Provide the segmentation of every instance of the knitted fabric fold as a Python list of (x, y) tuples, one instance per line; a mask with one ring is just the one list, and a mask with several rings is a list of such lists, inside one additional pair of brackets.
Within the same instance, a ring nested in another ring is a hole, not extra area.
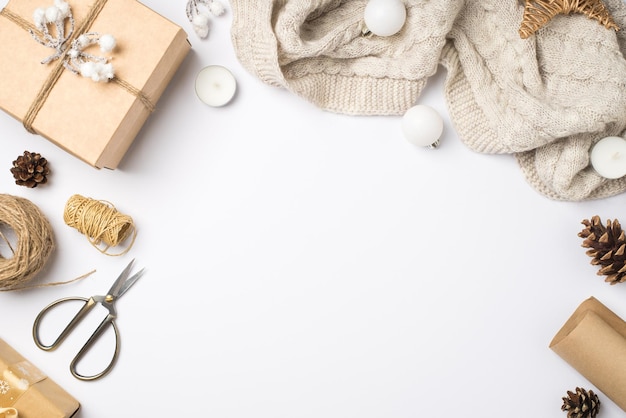
[[(626, 177), (608, 180), (598, 175), (589, 164), (589, 156), (592, 146), (605, 136), (626, 137), (626, 109), (623, 102), (626, 80), (624, 72), (624, 58), (626, 54), (626, 4), (621, 0), (604, 0), (604, 3), (621, 29), (617, 32), (606, 30), (595, 22), (582, 19), (581, 23), (596, 23), (594, 29), (604, 29), (600, 32), (606, 41), (599, 38), (595, 45), (597, 52), (595, 56), (590, 58), (589, 68), (598, 69), (598, 74), (606, 76), (604, 71), (610, 71), (612, 64), (616, 66), (614, 74), (606, 79), (607, 88), (593, 92), (589, 91), (588, 101), (599, 101), (611, 106), (610, 119), (601, 130), (575, 134), (562, 141), (516, 155), (523, 172), (530, 183), (544, 194), (556, 200), (578, 201), (610, 197), (626, 191)], [(551, 175), (551, 171), (559, 169), (564, 172)], [(597, 75), (591, 74), (591, 78), (596, 79)]]
[[(524, 9), (522, 4), (515, 1), (485, 1), (467, 2), (449, 36), (450, 42), (442, 52), (442, 61), (448, 71), (445, 94), (451, 118), (461, 140), (473, 150), (484, 153), (514, 153), (528, 182), (541, 193), (553, 199), (575, 201), (606, 197), (623, 192), (626, 186), (625, 179), (608, 180), (597, 174), (589, 164), (590, 150), (597, 141), (607, 136), (623, 136), (626, 128), (626, 63), (623, 52), (622, 31), (608, 30), (597, 22), (581, 14), (559, 15), (528, 39), (521, 39), (518, 32)], [(604, 1), (617, 23), (626, 29), (625, 6), (621, 0)]]
[(461, 141), (475, 152), (494, 154), (514, 154), (526, 179), (538, 191), (551, 199), (577, 201), (611, 196), (626, 191), (626, 179), (608, 180), (598, 175), (589, 164), (589, 151), (604, 136), (626, 136), (626, 6), (622, 0), (605, 0), (605, 4), (622, 31), (616, 32), (581, 14), (559, 15), (529, 38), (523, 40), (518, 33), (525, 6), (516, 0), (427, 0), (405, 1), (408, 21), (399, 33), (390, 37), (362, 37), (362, 21), (366, 0), (231, 0), (233, 15), (232, 39), (238, 59), (246, 69), (268, 84), (286, 89), (326, 111), (355, 115), (400, 115), (417, 103), (428, 78), (435, 74), (440, 63), (447, 69), (444, 92), (451, 120)]
[(386, 38), (372, 37), (368, 38), (361, 35), (363, 14), (367, 0), (315, 0), (309, 1), (231, 0), (233, 15), (232, 39), (238, 59), (246, 69), (268, 84), (285, 88), (327, 111), (357, 115), (401, 115), (416, 102), (429, 77), (436, 72), (441, 51), (446, 42), (446, 36), (463, 4), (460, 0), (445, 0), (422, 2), (410, 2), (407, 6), (407, 24), (399, 34)]

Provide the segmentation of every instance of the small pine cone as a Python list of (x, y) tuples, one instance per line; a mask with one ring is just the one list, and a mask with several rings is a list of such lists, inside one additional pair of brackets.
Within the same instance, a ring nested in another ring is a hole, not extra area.
[(49, 172), (49, 168), (47, 164), (47, 160), (38, 153), (32, 153), (28, 151), (24, 151), (23, 155), (19, 156), (13, 163), (13, 166), (10, 170), (13, 175), (16, 184), (30, 188), (34, 188), (41, 184), (46, 184)]
[(601, 219), (597, 215), (588, 220), (586, 219), (581, 222), (586, 227), (577, 235), (584, 239), (582, 246), (590, 249), (585, 253), (592, 258), (591, 264), (601, 266), (597, 274), (607, 276), (605, 281), (612, 285), (626, 281), (626, 236), (618, 220), (607, 220), (607, 227), (603, 225)]
[(567, 418), (595, 418), (599, 412), (600, 406), (600, 401), (597, 395), (591, 390), (587, 391), (584, 389), (577, 387), (575, 393), (567, 390), (567, 397), (563, 397), (563, 404), (561, 408), (562, 411), (567, 411)]

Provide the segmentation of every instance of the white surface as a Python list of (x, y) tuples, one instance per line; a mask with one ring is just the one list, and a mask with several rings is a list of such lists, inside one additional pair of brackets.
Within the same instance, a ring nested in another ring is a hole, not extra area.
[[(544, 197), (529, 186), (512, 157), (476, 154), (461, 143), (450, 124), (442, 97), (443, 73), (431, 81), (419, 103), (430, 104), (445, 117), (445, 133), (437, 151), (415, 147), (403, 139), (400, 117), (350, 117), (323, 112), (290, 93), (261, 83), (238, 64), (229, 39), (231, 13), (215, 19), (208, 40), (198, 40), (184, 14), (184, 2), (149, 1), (144, 3), (187, 29), (193, 48), (119, 168), (114, 171), (93, 169), (40, 137), (26, 133), (20, 123), (0, 113), (2, 140), (0, 190), (32, 200), (46, 213), (54, 227), (57, 247), (40, 281), (68, 280), (96, 268), (96, 274), (76, 284), (0, 295), (1, 337), (83, 403), (81, 418), (186, 416), (231, 418), (470, 417), (496, 418), (561, 417), (561, 397), (577, 386), (596, 389), (547, 347), (551, 339), (580, 302), (592, 295), (626, 318), (626, 286), (605, 284), (580, 244), (581, 220), (597, 214), (604, 219), (626, 218), (625, 196), (584, 203), (555, 202)], [(118, 303), (122, 349), (118, 364), (108, 376), (97, 382), (78, 382), (68, 372), (68, 362), (82, 341), (71, 339), (58, 352), (39, 351), (31, 338), (32, 323), (39, 310), (56, 298), (103, 293), (132, 257), (148, 272)], [(75, 193), (109, 201), (136, 221), (139, 236), (129, 254), (116, 258), (99, 254), (79, 232), (65, 225), (61, 216), (67, 199)], [(232, 69), (240, 87), (233, 102), (222, 108), (209, 108), (196, 97), (193, 83), (199, 70), (214, 63)], [(12, 161), (26, 149), (48, 157), (53, 172), (46, 187), (28, 189), (15, 185), (9, 170)], [(624, 416), (623, 412), (600, 392), (603, 418)]]

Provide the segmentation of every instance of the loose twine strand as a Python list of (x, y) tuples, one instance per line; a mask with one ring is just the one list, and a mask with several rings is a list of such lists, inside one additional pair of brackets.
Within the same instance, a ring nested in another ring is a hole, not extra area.
[[(64, 220), (67, 225), (76, 229), (84, 235), (86, 235), (91, 245), (104, 254), (109, 255), (122, 255), (128, 252), (134, 243), (136, 236), (136, 228), (132, 217), (121, 213), (109, 202), (85, 197), (75, 194), (67, 201), (64, 212)], [(131, 240), (124, 250), (118, 253), (110, 253), (108, 250), (112, 247), (116, 247), (132, 236)]]
[(17, 239), (15, 247), (11, 244), (10, 239), (0, 230), (0, 237), (7, 245), (13, 256), (9, 258), (3, 257), (0, 253), (0, 291), (11, 291), (67, 284), (81, 279), (93, 273), (93, 271), (70, 281), (48, 283), (33, 285), (28, 284), (44, 267), (55, 247), (53, 231), (49, 221), (36, 205), (24, 198), (4, 194), (0, 194), (0, 226), (6, 226), (13, 231)]

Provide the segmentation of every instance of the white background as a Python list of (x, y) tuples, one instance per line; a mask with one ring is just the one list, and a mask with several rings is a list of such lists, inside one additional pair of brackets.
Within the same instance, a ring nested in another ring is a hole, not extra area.
[[(96, 268), (95, 274), (75, 284), (0, 294), (0, 336), (82, 403), (81, 418), (186, 416), (232, 418), (518, 417), (561, 417), (561, 398), (577, 386), (597, 389), (547, 347), (551, 339), (580, 302), (593, 295), (622, 317), (626, 317), (626, 286), (609, 286), (598, 276), (578, 238), (582, 220), (598, 214), (604, 220), (626, 217), (625, 195), (585, 203), (557, 202), (542, 196), (527, 183), (513, 157), (476, 154), (461, 142), (450, 123), (442, 95), (443, 71), (431, 80), (419, 102), (433, 105), (445, 119), (445, 133), (439, 150), (416, 148), (403, 139), (399, 117), (352, 117), (324, 112), (291, 93), (263, 84), (240, 66), (230, 41), (231, 12), (215, 20), (208, 40), (199, 40), (185, 16), (185, 2), (146, 0), (145, 4), (187, 29), (193, 48), (117, 170), (96, 170), (38, 136), (27, 133), (20, 123), (1, 113), (0, 191), (32, 200), (47, 215), (55, 231), (56, 249), (36, 283), (71, 279)], [(148, 272), (118, 303), (122, 350), (114, 371), (97, 382), (81, 382), (69, 375), (68, 362), (83, 342), (74, 335), (55, 353), (37, 349), (31, 335), (33, 320), (44, 306), (61, 297), (104, 293), (131, 258)], [(121, 258), (98, 253), (82, 234), (63, 223), (64, 205), (73, 193), (113, 203), (120, 212), (132, 216), (139, 232), (134, 247)], [(194, 92), (195, 75), (211, 63), (227, 66), (238, 80), (238, 94), (230, 105), (212, 109), (199, 101)], [(32, 190), (15, 185), (9, 169), (13, 160), (25, 150), (40, 153), (50, 161), (50, 183)], [(600, 392), (603, 418), (622, 417), (625, 413)]]

